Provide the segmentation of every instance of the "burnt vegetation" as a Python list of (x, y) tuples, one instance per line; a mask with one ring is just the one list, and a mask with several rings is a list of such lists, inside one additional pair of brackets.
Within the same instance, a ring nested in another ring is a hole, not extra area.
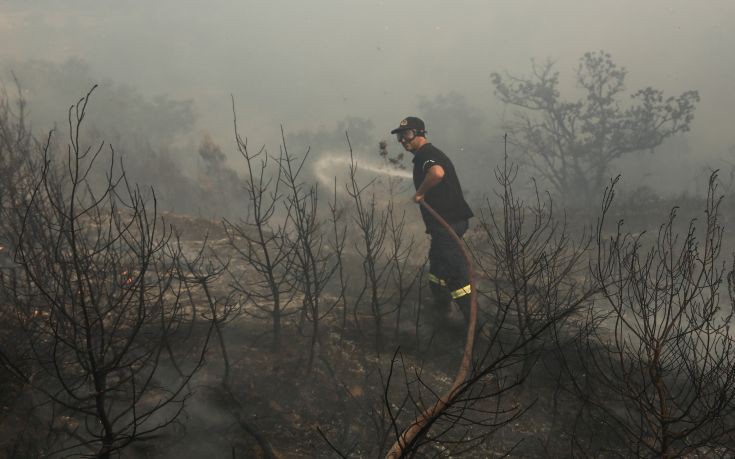
[[(234, 144), (240, 157), (233, 172), (219, 146), (206, 136), (197, 150), (205, 169), (204, 193), (238, 197), (228, 210), (240, 214), (215, 221), (160, 211), (156, 190), (135, 185), (114, 146), (86, 133), (87, 114), (94, 109), (94, 88), (69, 108), (67, 127), (37, 139), (31, 131), (21, 91), (3, 92), (0, 103), (0, 453), (7, 457), (404, 457), (726, 456), (734, 454), (735, 365), (731, 332), (735, 273), (721, 209), (728, 202), (713, 172), (703, 198), (691, 198), (684, 209), (659, 199), (671, 211), (657, 222), (615, 199), (619, 180), (606, 178), (614, 159), (658, 146), (668, 137), (688, 129), (698, 97), (693, 91), (671, 99), (650, 88), (634, 93), (627, 109), (618, 104), (626, 74), (603, 52), (583, 56), (576, 77), (586, 96), (576, 102), (561, 101), (552, 64), (535, 66), (531, 78), (493, 76), (499, 99), (521, 109), (509, 125), (503, 159), (494, 170), (494, 184), (464, 240), (474, 271), (478, 309), (472, 334), (458, 308), (438, 323), (425, 278), (427, 240), (400, 178), (363, 175), (348, 134), (344, 143), (349, 162), (342, 182), (313, 183), (307, 171), (313, 152), (283, 134), (277, 152), (251, 145), (241, 134), (233, 99)], [(401, 173), (403, 158), (377, 143), (374, 157)], [(511, 154), (535, 168), (543, 182), (527, 184)], [(573, 193), (595, 205), (567, 211), (561, 204)]]

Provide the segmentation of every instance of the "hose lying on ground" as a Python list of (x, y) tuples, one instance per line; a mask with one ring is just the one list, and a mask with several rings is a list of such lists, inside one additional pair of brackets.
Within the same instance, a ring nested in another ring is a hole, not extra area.
[(469, 254), (463, 242), (444, 219), (428, 204), (423, 199), (419, 203), (445, 228), (460, 247), (467, 267), (471, 291), (470, 296), (471, 308), (464, 352), (458, 372), (448, 392), (438, 398), (434, 404), (422, 412), (403, 432), (387, 453), (386, 459), (397, 459), (403, 457), (418, 436), (448, 407), (458, 394), (458, 390), (465, 381), (469, 373), (473, 350), (477, 317), (477, 296), (474, 272)]

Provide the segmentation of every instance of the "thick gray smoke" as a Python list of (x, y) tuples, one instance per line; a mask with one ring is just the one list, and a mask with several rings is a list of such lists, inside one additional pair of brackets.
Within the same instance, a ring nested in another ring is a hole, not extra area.
[[(0, 65), (6, 86), (15, 70), (33, 110), (34, 128), (41, 130), (65, 121), (65, 110), (95, 82), (101, 85), (94, 101), (95, 125), (118, 148), (143, 152), (161, 166), (197, 181), (204, 167), (197, 150), (207, 132), (226, 157), (223, 164), (237, 170), (239, 162), (234, 143), (230, 94), (235, 97), (241, 132), (252, 145), (266, 145), (270, 153), (278, 152), (281, 125), (296, 152), (346, 149), (343, 131), (348, 130), (354, 147), (376, 153), (380, 140), (388, 140), (389, 149), (399, 150), (387, 133), (407, 113), (426, 119), (432, 141), (452, 155), (470, 193), (482, 194), (492, 169), (503, 158), (502, 125), (513, 113), (496, 98), (490, 74), (528, 75), (531, 59), (555, 61), (562, 98), (574, 99), (577, 93), (574, 69), (584, 52), (604, 50), (628, 71), (626, 91), (651, 86), (672, 95), (696, 88), (702, 96), (690, 132), (667, 140), (651, 154), (625, 158), (615, 163), (613, 173), (622, 172), (627, 189), (647, 188), (668, 196), (701, 189), (710, 169), (721, 168), (729, 175), (735, 138), (729, 120), (735, 97), (732, 84), (735, 71), (726, 46), (734, 40), (727, 19), (735, 13), (732, 1), (714, 1), (701, 5), (655, 1), (591, 5), (577, 1), (487, 4), (431, 2), (348, 4), (334, 0), (321, 0), (315, 4), (292, 3), (286, 8), (263, 1), (209, 8), (192, 1), (104, 6), (90, 0), (62, 6), (56, 2), (4, 2), (0, 9)], [(196, 198), (179, 189), (169, 197), (181, 196), (180, 211), (200, 208)], [(142, 172), (153, 165), (139, 161)]]

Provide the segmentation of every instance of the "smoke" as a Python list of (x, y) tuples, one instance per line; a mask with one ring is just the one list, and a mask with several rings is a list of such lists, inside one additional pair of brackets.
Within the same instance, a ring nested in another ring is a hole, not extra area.
[[(239, 189), (239, 158), (232, 144), (231, 122), (221, 124), (213, 131), (202, 127), (200, 111), (192, 99), (180, 99), (165, 95), (147, 96), (138, 88), (109, 79), (97, 78), (87, 62), (73, 57), (59, 64), (50, 61), (5, 59), (2, 78), (8, 86), (16, 76), (29, 106), (32, 127), (39, 137), (53, 127), (64, 136), (68, 107), (94, 84), (99, 84), (90, 106), (91, 117), (86, 122), (86, 133), (90, 141), (105, 141), (114, 147), (132, 180), (145, 186), (154, 186), (163, 209), (206, 216), (233, 215), (241, 214), (243, 209), (230, 203), (237, 202)], [(387, 134), (399, 119), (410, 114), (419, 116), (426, 120), (430, 141), (447, 153), (454, 163), (469, 199), (478, 202), (491, 192), (487, 186), (494, 167), (501, 163), (505, 152), (500, 125), (510, 113), (494, 98), (489, 80), (485, 91), (480, 97), (468, 98), (466, 94), (453, 90), (433, 96), (417, 96), (415, 110), (406, 105), (393, 117), (376, 121), (364, 116), (348, 116), (339, 121), (324, 121), (317, 127), (289, 128), (294, 123), (282, 124), (287, 147), (291, 154), (302, 157), (308, 153), (310, 164), (325, 165), (321, 156), (348, 158), (350, 147), (366, 160), (381, 162), (381, 141), (392, 158), (404, 151)], [(695, 149), (693, 136), (671, 138), (654, 152), (631, 155), (615, 162), (611, 173), (625, 176), (620, 192), (632, 192), (642, 187), (662, 196), (676, 195), (684, 191), (697, 193), (712, 168), (730, 168), (726, 144), (715, 153)], [(274, 154), (282, 140), (260, 130), (247, 132), (255, 138), (269, 138), (267, 149)], [(318, 173), (319, 167), (313, 166), (303, 178), (308, 181), (324, 181), (324, 173)], [(519, 159), (511, 144), (507, 150), (512, 160)], [(248, 115), (244, 123), (249, 129), (256, 125)], [(411, 161), (407, 153), (401, 160), (404, 167)], [(572, 76), (569, 71), (560, 75), (564, 82)], [(229, 199), (211, 199), (226, 193)], [(228, 110), (223, 110), (222, 116), (231, 116)]]
[(108, 79), (98, 80), (94, 78), (88, 64), (78, 59), (70, 59), (61, 64), (38, 60), (21, 61), (13, 60), (7, 62), (3, 80), (10, 96), (15, 92), (8, 86), (17, 84), (28, 108), (27, 120), (36, 138), (45, 138), (48, 131), (54, 130), (57, 144), (63, 145), (68, 135), (68, 108), (97, 84), (88, 107), (88, 115), (83, 124), (83, 142), (93, 145), (106, 144), (105, 155), (110, 155), (110, 147), (115, 153), (116, 159), (125, 169), (128, 179), (144, 188), (155, 189), (160, 209), (209, 217), (228, 216), (242, 211), (241, 206), (233, 205), (235, 195), (240, 190), (238, 175), (228, 164), (227, 157), (209, 133), (197, 129), (197, 111), (192, 99), (181, 100), (162, 95), (147, 98), (135, 88)]

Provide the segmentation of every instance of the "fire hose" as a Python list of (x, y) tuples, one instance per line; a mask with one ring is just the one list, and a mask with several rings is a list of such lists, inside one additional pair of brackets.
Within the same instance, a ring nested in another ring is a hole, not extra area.
[(454, 400), (457, 396), (462, 385), (466, 381), (470, 368), (474, 343), (477, 318), (477, 295), (475, 277), (469, 253), (463, 241), (443, 218), (428, 204), (423, 199), (419, 203), (446, 229), (461, 249), (467, 268), (471, 291), (470, 296), (471, 309), (464, 351), (458, 372), (450, 388), (444, 395), (440, 396), (434, 404), (423, 411), (401, 434), (386, 455), (386, 459), (396, 459), (404, 457), (420, 434), (425, 433), (425, 429), (429, 427), (433, 421), (437, 419)]

